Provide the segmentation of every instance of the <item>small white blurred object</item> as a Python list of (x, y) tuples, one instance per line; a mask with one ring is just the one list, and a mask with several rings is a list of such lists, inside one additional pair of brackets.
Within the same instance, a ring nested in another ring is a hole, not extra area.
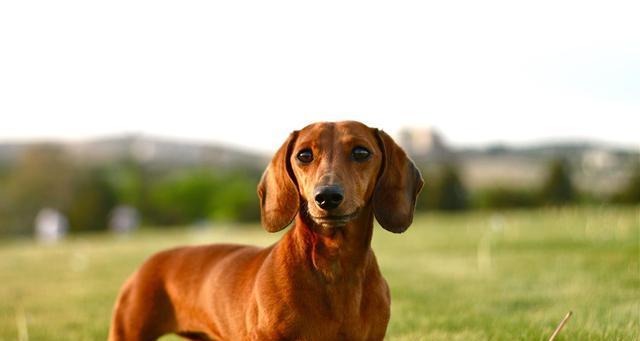
[(36, 239), (41, 242), (48, 243), (53, 243), (63, 238), (68, 233), (68, 220), (62, 213), (55, 209), (46, 207), (40, 210), (35, 219), (35, 227)]
[(139, 215), (138, 210), (134, 207), (126, 205), (121, 205), (114, 208), (111, 213), (109, 223), (109, 228), (112, 232), (124, 234), (128, 233), (134, 230), (138, 227), (139, 223)]

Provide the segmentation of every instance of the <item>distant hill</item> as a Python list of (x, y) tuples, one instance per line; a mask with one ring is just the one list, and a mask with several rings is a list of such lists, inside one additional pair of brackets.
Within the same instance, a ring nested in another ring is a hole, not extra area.
[[(79, 142), (66, 143), (54, 142), (37, 142), (62, 146), (67, 153), (81, 162), (94, 163), (102, 163), (129, 158), (152, 165), (171, 166), (195, 166), (200, 165), (225, 168), (249, 168), (255, 170), (262, 170), (267, 164), (269, 159), (267, 155), (231, 146), (219, 144), (196, 143), (142, 135), (124, 135)], [(0, 163), (9, 164), (14, 163), (26, 149), (33, 145), (33, 143), (0, 143)]]

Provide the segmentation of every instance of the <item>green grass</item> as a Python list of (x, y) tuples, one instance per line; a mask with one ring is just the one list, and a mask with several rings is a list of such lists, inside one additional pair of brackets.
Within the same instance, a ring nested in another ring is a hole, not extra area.
[[(413, 225), (404, 235), (394, 235), (378, 227), (374, 235), (373, 246), (383, 272), (392, 289), (392, 314), (387, 340), (546, 340), (562, 317), (570, 310), (574, 313), (557, 340), (640, 340), (640, 207), (630, 208), (575, 208), (497, 213), (477, 212), (455, 215), (430, 214), (417, 216)], [(30, 340), (105, 340), (112, 306), (121, 282), (147, 257), (156, 251), (176, 245), (216, 242), (233, 242), (267, 245), (280, 238), (253, 227), (227, 226), (196, 230), (145, 230), (127, 238), (99, 235), (75, 237), (55, 245), (40, 245), (27, 241), (4, 241), (0, 245), (0, 340), (17, 340), (19, 325), (25, 325)]]

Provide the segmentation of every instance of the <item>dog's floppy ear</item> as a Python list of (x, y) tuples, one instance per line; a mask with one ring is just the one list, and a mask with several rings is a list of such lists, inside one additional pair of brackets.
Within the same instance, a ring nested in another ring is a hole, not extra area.
[(416, 199), (424, 183), (420, 172), (413, 162), (388, 134), (378, 129), (373, 129), (383, 154), (383, 165), (375, 189), (373, 197), (373, 206), (375, 217), (382, 227), (394, 233), (403, 233), (412, 223)]
[(298, 211), (300, 203), (299, 198), (299, 194), (291, 166), (289, 160), (294, 143), (297, 137), (298, 132), (294, 130), (273, 157), (263, 175), (257, 189), (258, 195), (260, 199), (261, 219), (262, 224), (267, 231), (272, 232), (278, 232), (291, 223)]

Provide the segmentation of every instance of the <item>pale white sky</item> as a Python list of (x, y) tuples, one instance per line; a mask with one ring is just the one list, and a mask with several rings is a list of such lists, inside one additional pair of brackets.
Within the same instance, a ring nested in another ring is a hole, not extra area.
[(224, 142), (273, 151), (290, 131), (317, 120), (357, 119), (395, 133), (400, 126), (436, 126), (453, 144), (526, 143), (550, 139), (589, 138), (640, 147), (640, 1), (388, 1), (325, 1), (312, 3), (301, 1), (79, 1), (0, 1), (0, 140), (43, 138), (81, 139), (101, 135), (130, 132)]

